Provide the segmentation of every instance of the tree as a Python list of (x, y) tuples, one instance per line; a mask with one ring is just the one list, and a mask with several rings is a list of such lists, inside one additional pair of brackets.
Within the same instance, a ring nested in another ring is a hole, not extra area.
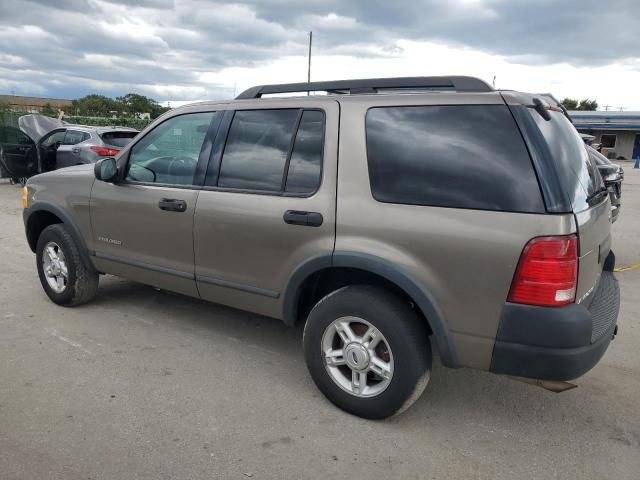
[(152, 119), (155, 118), (168, 110), (168, 108), (160, 106), (159, 103), (155, 100), (139, 94), (134, 93), (130, 93), (118, 98), (117, 96), (116, 101), (121, 107), (121, 112), (126, 115), (135, 117), (139, 114), (145, 113), (149, 113)]
[(74, 115), (95, 116), (105, 117), (110, 116), (111, 112), (118, 111), (118, 104), (112, 99), (102, 95), (92, 94), (72, 101), (71, 113)]
[(580, 101), (567, 97), (560, 103), (568, 110), (594, 111), (597, 110), (598, 104), (596, 100), (591, 100), (587, 98)]
[(137, 117), (138, 114), (145, 113), (149, 113), (151, 118), (155, 118), (168, 110), (168, 108), (162, 106), (156, 101), (143, 95), (134, 93), (130, 93), (114, 99), (102, 95), (92, 94), (73, 101), (69, 114), (77, 116), (114, 117), (114, 115), (120, 117)]
[(46, 103), (42, 108), (40, 113), (45, 116), (53, 117), (57, 117), (58, 115), (58, 111), (53, 108), (50, 103)]
[(597, 110), (598, 106), (598, 104), (596, 100), (591, 100), (587, 98), (588, 99), (585, 99), (581, 100), (577, 108), (578, 110), (589, 111), (593, 111)]

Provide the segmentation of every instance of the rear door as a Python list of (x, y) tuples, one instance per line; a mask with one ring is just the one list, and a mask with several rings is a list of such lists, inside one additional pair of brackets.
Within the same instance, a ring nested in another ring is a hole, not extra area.
[(549, 111), (550, 120), (546, 120), (534, 110), (529, 111), (548, 144), (553, 159), (558, 178), (571, 203), (575, 217), (579, 238), (579, 272), (576, 302), (580, 303), (588, 299), (590, 294), (595, 291), (603, 268), (604, 262), (611, 248), (611, 206), (608, 194), (596, 164), (590, 157), (579, 134), (571, 123), (561, 112)]
[(61, 144), (57, 150), (56, 164), (56, 168), (62, 168), (83, 163), (80, 157), (80, 147), (76, 145), (89, 139), (90, 135), (89, 133), (69, 128), (66, 132)]
[(37, 173), (37, 156), (35, 144), (28, 136), (15, 127), (7, 126), (2, 126), (0, 129), (0, 144), (1, 148), (0, 163), (4, 175), (11, 178), (28, 177)]
[(330, 100), (323, 102), (296, 99), (272, 101), (243, 102), (240, 110), (226, 112), (219, 131), (203, 189), (200, 193), (195, 213), (194, 240), (197, 285), (202, 298), (278, 318), (282, 316), (282, 296), (288, 279), (297, 266), (314, 257), (331, 254), (334, 248), (338, 125), (339, 111), (337, 102)]

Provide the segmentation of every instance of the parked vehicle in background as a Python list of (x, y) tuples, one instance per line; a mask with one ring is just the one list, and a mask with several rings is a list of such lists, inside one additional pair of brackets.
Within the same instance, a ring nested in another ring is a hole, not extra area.
[[(468, 77), (416, 77), (256, 86), (244, 92), (235, 101), (198, 103), (174, 109), (161, 117), (114, 158), (33, 177), (23, 191), (24, 219), (29, 247), (35, 252), (39, 277), (46, 295), (58, 305), (76, 305), (91, 300), (97, 293), (100, 272), (118, 275), (161, 288), (284, 320), (287, 325), (304, 324), (304, 355), (312, 379), (329, 400), (349, 412), (368, 418), (384, 418), (407, 409), (423, 392), (431, 375), (433, 341), (444, 367), (471, 367), (511, 376), (560, 381), (580, 377), (599, 361), (617, 330), (619, 292), (613, 269), (609, 195), (575, 128), (560, 109), (531, 94), (494, 90), (482, 80)], [(264, 99), (263, 95), (324, 90), (327, 95)]]
[(605, 186), (608, 190), (610, 197), (612, 213), (612, 222), (616, 221), (620, 212), (621, 205), (622, 185), (624, 178), (624, 170), (620, 165), (613, 163), (603, 155), (591, 146), (586, 146), (590, 156), (597, 165), (604, 182)]
[(0, 127), (0, 177), (15, 180), (27, 178), (35, 174), (75, 165), (94, 163), (101, 158), (115, 155), (138, 134), (137, 130), (125, 127), (99, 127), (75, 125), (41, 115), (24, 115), (18, 119), (19, 128), (8, 126)]

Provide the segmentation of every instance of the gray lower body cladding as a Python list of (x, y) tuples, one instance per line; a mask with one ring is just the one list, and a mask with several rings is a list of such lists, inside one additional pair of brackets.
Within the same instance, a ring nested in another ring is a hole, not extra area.
[(511, 304), (506, 304), (503, 310), (499, 332), (497, 336), (490, 370), (494, 373), (548, 380), (571, 380), (584, 374), (592, 368), (604, 354), (611, 340), (617, 331), (617, 318), (619, 307), (619, 289), (617, 281), (611, 272), (604, 271), (596, 291), (589, 306), (574, 304), (556, 308)]

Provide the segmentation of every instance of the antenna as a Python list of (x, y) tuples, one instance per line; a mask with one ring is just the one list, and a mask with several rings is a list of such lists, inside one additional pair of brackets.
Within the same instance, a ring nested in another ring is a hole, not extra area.
[[(311, 30), (309, 33), (308, 60), (307, 82), (309, 85), (311, 81), (311, 61), (312, 43), (312, 39), (313, 33)], [(307, 96), (309, 96), (311, 91), (307, 90)]]

